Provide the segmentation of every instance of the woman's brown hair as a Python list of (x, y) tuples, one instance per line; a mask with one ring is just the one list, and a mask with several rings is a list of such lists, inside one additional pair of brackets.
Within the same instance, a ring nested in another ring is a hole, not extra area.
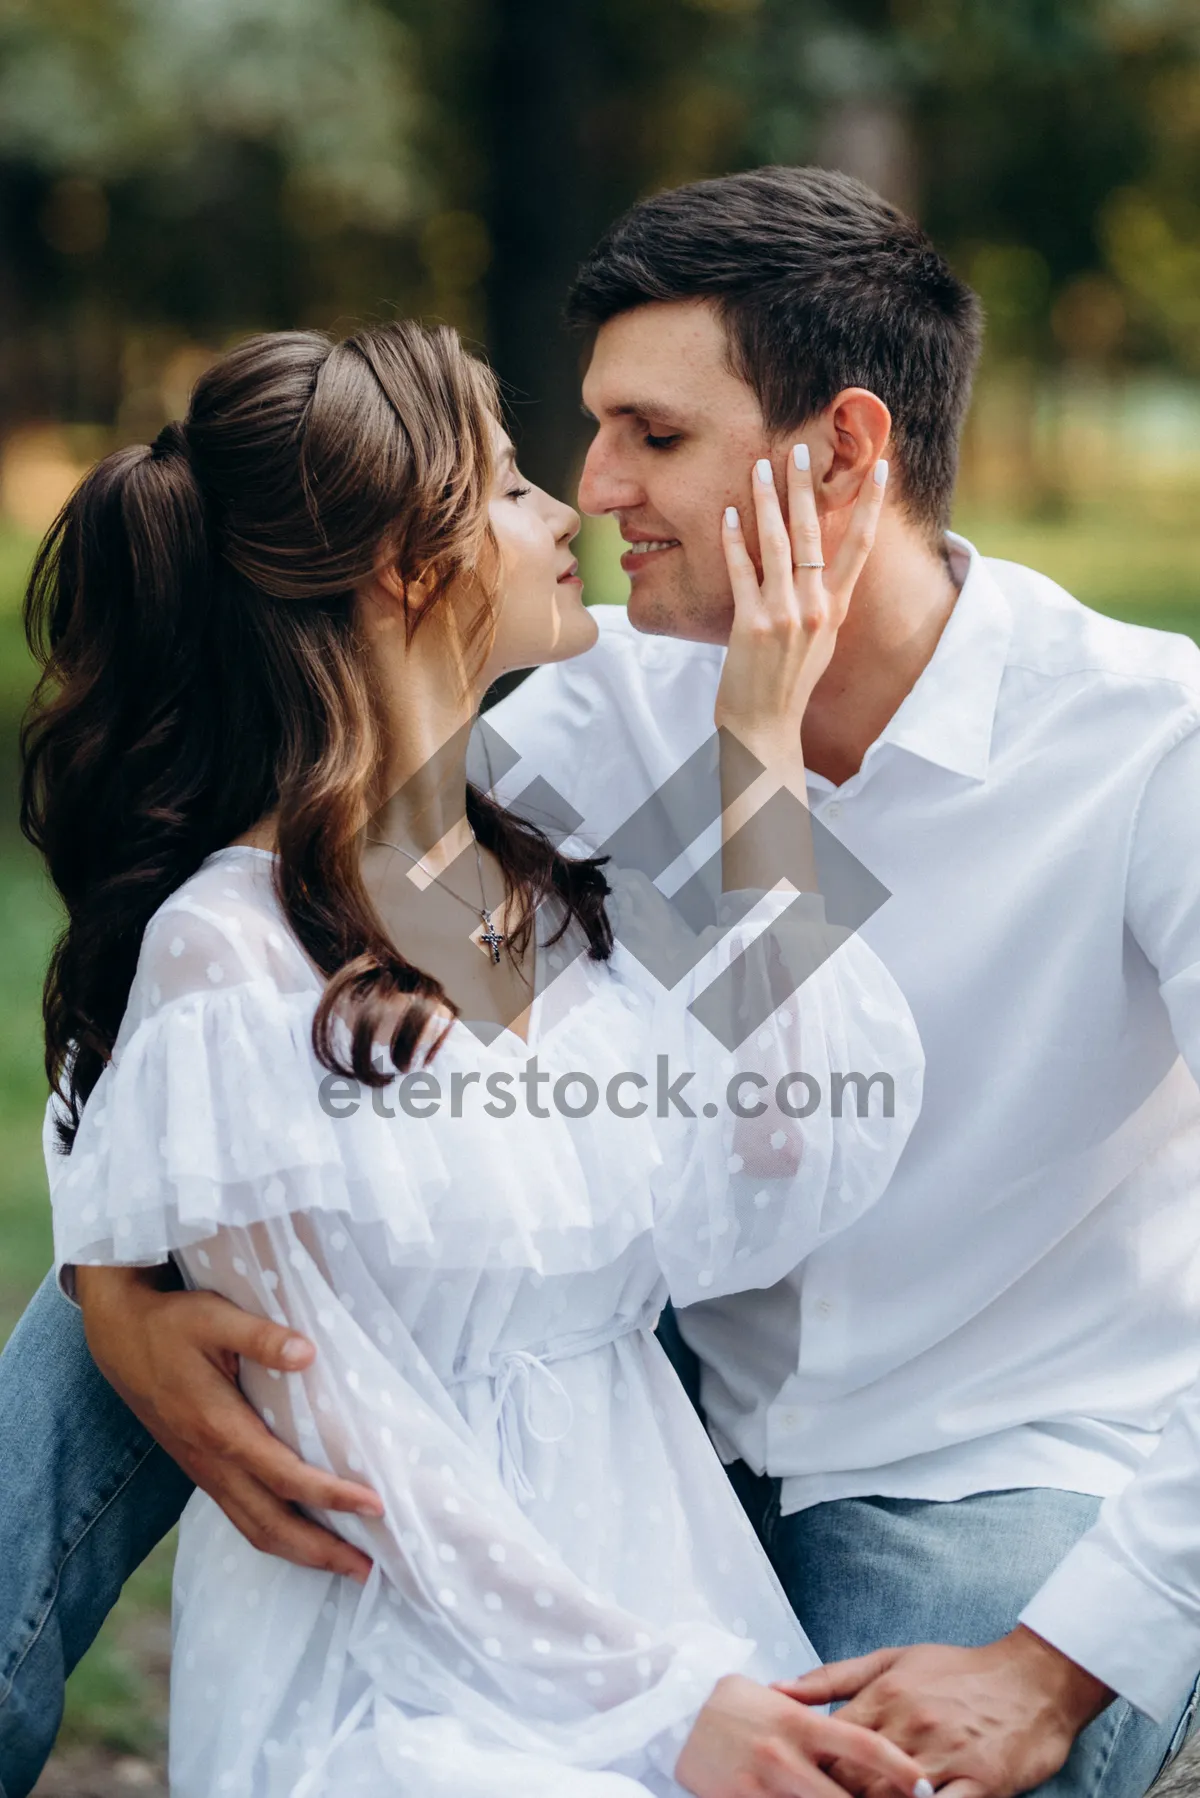
[[(364, 330), (339, 344), (314, 331), (253, 337), (217, 362), (197, 384), (186, 420), (167, 426), (153, 445), (128, 448), (102, 459), (67, 502), (37, 554), (26, 598), (26, 634), (43, 671), (22, 731), (22, 830), (45, 858), (68, 915), (45, 979), (46, 1073), (69, 1107), (58, 1129), (65, 1149), (73, 1140), (81, 1106), (110, 1058), (149, 918), (207, 857), (272, 812), (277, 822), (276, 892), (298, 941), (328, 981), (312, 1029), (321, 1064), (374, 1085), (391, 1078), (371, 1062), (374, 1042), (388, 1039), (396, 1068), (409, 1067), (439, 1008), (458, 1014), (438, 982), (407, 962), (386, 936), (361, 880), (358, 842), (383, 754), (382, 716), (356, 620), (355, 591), (387, 555), (407, 582), (435, 571), (435, 603), (486, 561), (496, 394), (493, 378), (450, 331), (404, 322)], [(564, 859), (541, 833), (471, 786), (466, 809), (477, 838), (498, 858), (515, 911), (514, 946), (526, 946), (535, 908), (551, 894), (563, 901), (562, 931), (577, 919), (597, 960), (612, 948), (599, 863)], [(335, 1016), (351, 1024), (352, 1051), (345, 1067), (334, 1052)], [(487, 628), (490, 611), (483, 584), (467, 636)]]

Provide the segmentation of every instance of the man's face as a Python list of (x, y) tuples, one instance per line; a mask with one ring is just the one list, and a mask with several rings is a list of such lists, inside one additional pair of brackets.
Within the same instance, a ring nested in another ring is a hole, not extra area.
[(629, 619), (641, 631), (715, 643), (727, 641), (734, 611), (721, 544), (721, 520), (725, 506), (735, 503), (747, 520), (752, 464), (771, 449), (754, 391), (728, 367), (725, 330), (709, 301), (648, 304), (614, 318), (600, 329), (583, 386), (584, 406), (598, 423), (580, 483), (579, 505), (589, 515), (614, 515), (630, 547), (621, 562), (631, 579)]

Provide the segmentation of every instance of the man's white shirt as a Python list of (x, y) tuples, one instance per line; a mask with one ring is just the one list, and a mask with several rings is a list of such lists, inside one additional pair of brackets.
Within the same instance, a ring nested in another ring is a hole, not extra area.
[[(811, 811), (892, 893), (862, 931), (906, 993), (927, 1057), (923, 1111), (884, 1199), (777, 1287), (689, 1309), (680, 1326), (704, 1364), (702, 1395), (718, 1452), (781, 1477), (783, 1512), (855, 1494), (949, 1500), (988, 1490), (1044, 1486), (1105, 1496), (1101, 1519), (1025, 1609), (1026, 1624), (1157, 1719), (1181, 1703), (1200, 1665), (1200, 849), (1200, 652), (1190, 641), (1099, 617), (1032, 570), (984, 558), (956, 537), (948, 541), (961, 592), (931, 661), (854, 776), (839, 787), (810, 775)], [(634, 633), (622, 608), (600, 607), (598, 644), (578, 661), (540, 669), (488, 716), (522, 758), (497, 789), (509, 797), (540, 773), (584, 818), (578, 835), (598, 846), (709, 736), (723, 650)]]

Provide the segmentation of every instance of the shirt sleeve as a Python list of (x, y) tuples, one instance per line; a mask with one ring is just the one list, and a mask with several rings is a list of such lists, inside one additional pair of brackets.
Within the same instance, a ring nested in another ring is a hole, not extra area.
[[(1182, 1707), (1200, 1669), (1200, 1385), (1199, 1381), (1179, 1398), (1155, 1450), (1129, 1484), (1103, 1504), (1097, 1524), (1065, 1558), (1022, 1613), (1023, 1623), (1157, 1722), (1166, 1721)], [(1147, 782), (1132, 841), (1126, 915), (1128, 929), (1155, 969), (1177, 1045), (1194, 1078), (1200, 1079), (1200, 731), (1191, 728), (1159, 761)]]
[(894, 978), (858, 935), (827, 923), (820, 895), (791, 892), (724, 895), (715, 924), (694, 934), (644, 875), (624, 875), (615, 880), (616, 927), (623, 955), (667, 966), (666, 946), (673, 942), (681, 974), (668, 986), (653, 980), (652, 1040), (660, 1066), (685, 1080), (679, 1089), (693, 1116), (670, 1102), (659, 1106), (662, 1162), (654, 1174), (657, 1251), (675, 1303), (682, 1306), (727, 1293), (774, 1285), (830, 1236), (848, 1227), (883, 1195), (920, 1111), (925, 1057), (910, 1009)]

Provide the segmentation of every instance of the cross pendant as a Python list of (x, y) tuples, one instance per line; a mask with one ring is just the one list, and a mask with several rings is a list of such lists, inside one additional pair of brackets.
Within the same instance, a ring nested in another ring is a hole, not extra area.
[(486, 944), (490, 951), (492, 963), (497, 966), (500, 962), (500, 948), (506, 943), (506, 937), (495, 930), (492, 924), (490, 911), (482, 912), (483, 928), (479, 936), (480, 944)]

